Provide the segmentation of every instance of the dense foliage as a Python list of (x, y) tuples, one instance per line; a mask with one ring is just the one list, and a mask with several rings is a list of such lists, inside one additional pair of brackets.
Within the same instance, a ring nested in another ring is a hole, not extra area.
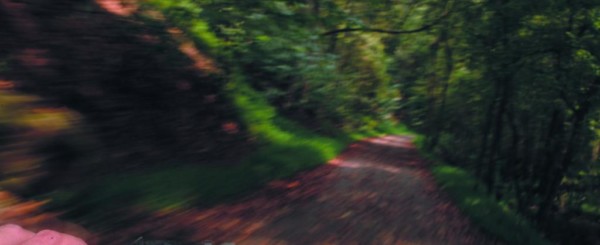
[[(406, 56), (398, 51), (397, 61), (404, 65), (413, 63), (425, 70), (418, 74), (400, 69), (399, 75), (413, 79), (404, 89), (412, 90), (406, 104), (409, 121), (428, 136), (423, 146), (438, 153), (452, 163), (470, 169), (484, 184), (483, 188), (525, 216), (537, 221), (543, 227), (550, 230), (549, 234), (566, 242), (575, 237), (581, 238), (577, 243), (591, 243), (598, 229), (598, 213), (589, 207), (598, 207), (598, 197), (597, 120), (600, 73), (598, 67), (599, 27), (598, 16), (600, 4), (594, 1), (552, 1), (538, 2), (516, 1), (457, 1), (451, 3), (449, 16), (430, 32), (429, 48), (423, 51), (408, 49), (420, 56)], [(414, 45), (416, 39), (403, 45)]]
[[(24, 4), (0, 2), (0, 33), (3, 37), (0, 63), (0, 156), (17, 164), (0, 166), (6, 188), (40, 182), (38, 178), (15, 178), (24, 172), (41, 169), (51, 176), (77, 166), (75, 172), (98, 175), (97, 186), (108, 181), (102, 177), (116, 169), (127, 170), (192, 162), (215, 163), (239, 161), (242, 165), (224, 171), (193, 166), (189, 172), (216, 176), (209, 185), (215, 189), (192, 190), (206, 196), (225, 196), (314, 165), (335, 155), (351, 133), (370, 134), (383, 131), (399, 119), (425, 136), (422, 148), (440, 156), (447, 162), (467, 170), (479, 180), (472, 182), (477, 192), (486, 191), (505, 207), (514, 210), (562, 242), (576, 236), (582, 239), (571, 243), (591, 243), (600, 233), (599, 121), (600, 101), (600, 2), (591, 0), (558, 0), (536, 1), (502, 0), (267, 0), (179, 0), (126, 1), (133, 11), (115, 14), (93, 1), (32, 1)], [(236, 176), (251, 176), (238, 183), (217, 183), (221, 177)], [(137, 178), (131, 178), (122, 185), (137, 186)], [(249, 155), (245, 160), (223, 155)], [(110, 181), (115, 190), (120, 189), (120, 181)], [(284, 164), (286, 155), (299, 157)], [(192, 174), (183, 183), (196, 183)], [(151, 176), (164, 176), (158, 171), (150, 170)], [(98, 196), (111, 196), (109, 189)], [(36, 124), (43, 117), (46, 124)]]

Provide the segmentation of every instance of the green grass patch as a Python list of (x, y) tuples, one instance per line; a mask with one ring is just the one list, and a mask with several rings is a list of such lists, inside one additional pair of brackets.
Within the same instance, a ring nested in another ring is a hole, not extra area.
[(345, 138), (346, 136), (347, 141), (354, 141), (366, 138), (387, 135), (405, 135), (417, 137), (418, 135), (411, 131), (407, 126), (403, 124), (390, 121), (385, 121), (381, 122), (377, 122), (377, 125), (371, 129), (361, 129), (351, 132), (346, 133)]
[(590, 203), (584, 203), (581, 205), (581, 209), (584, 213), (589, 214), (596, 215), (600, 215), (600, 206), (598, 205), (594, 205)]
[[(432, 172), (440, 186), (444, 190), (450, 195), (460, 209), (471, 218), (471, 220), (485, 232), (508, 244), (551, 244), (538, 233), (529, 222), (501, 203), (497, 201), (480, 188), (474, 189), (477, 181), (474, 177), (464, 170), (448, 165), (438, 164), (432, 167)], [(477, 186), (484, 186), (480, 184)]]
[(449, 194), (451, 198), (461, 211), (470, 218), (472, 222), (484, 232), (492, 237), (509, 244), (522, 244), (533, 245), (552, 244), (539, 233), (529, 221), (512, 210), (504, 203), (497, 200), (480, 187), (485, 186), (471, 174), (464, 169), (446, 164), (434, 154), (424, 150), (425, 137), (421, 135), (415, 135), (414, 143), (420, 151), (420, 155), (434, 163), (430, 169), (436, 181), (442, 190)]

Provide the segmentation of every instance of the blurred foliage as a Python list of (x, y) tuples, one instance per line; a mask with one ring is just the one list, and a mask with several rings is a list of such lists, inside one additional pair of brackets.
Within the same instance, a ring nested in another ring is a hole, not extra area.
[[(598, 71), (598, 28), (594, 25), (600, 5), (592, 1), (566, 1), (556, 0), (543, 3), (519, 1), (438, 1), (448, 3), (445, 8), (432, 4), (429, 8), (449, 10), (449, 15), (438, 25), (419, 35), (405, 36), (397, 42), (394, 62), (400, 66), (391, 70), (392, 76), (406, 81), (400, 84), (403, 95), (402, 112), (409, 124), (426, 136), (422, 141), (424, 149), (443, 158), (446, 162), (469, 170), (478, 179), (473, 188), (481, 188), (546, 231), (548, 237), (564, 244), (592, 244), (600, 238), (596, 235), (600, 230), (598, 216), (583, 213), (582, 203), (597, 203), (598, 169), (598, 134), (595, 130), (598, 119), (600, 75)], [(581, 222), (589, 224), (582, 228)], [(582, 237), (574, 242), (573, 237)]]
[[(74, 218), (94, 209), (88, 222), (100, 219), (103, 213), (116, 207), (140, 205), (152, 209), (174, 208), (222, 201), (271, 180), (287, 176), (330, 159), (350, 140), (382, 133), (406, 133), (407, 129), (394, 126), (399, 120), (425, 136), (418, 139), (427, 151), (442, 157), (448, 163), (467, 169), (477, 179), (457, 189), (470, 185), (484, 189), (499, 202), (546, 230), (548, 235), (564, 243), (579, 230), (563, 228), (582, 221), (598, 224), (600, 139), (598, 133), (600, 96), (599, 21), (600, 6), (596, 1), (579, 0), (525, 1), (389, 0), (357, 1), (335, 0), (244, 0), (143, 0), (131, 2), (135, 11), (112, 10), (93, 1), (28, 1), (17, 8), (0, 2), (0, 124), (1, 186), (22, 192), (49, 194), (61, 207), (72, 206)], [(489, 219), (478, 222), (503, 238), (508, 234), (503, 224), (519, 223), (507, 212), (508, 222), (496, 225)], [(467, 174), (444, 168), (435, 170), (442, 182), (447, 174), (458, 180)], [(495, 201), (487, 199), (485, 207), (472, 208), (475, 219)], [(78, 182), (87, 183), (75, 188), (62, 188)], [(523, 234), (515, 242), (531, 241)], [(582, 242), (593, 240), (593, 235), (586, 235)], [(18, 180), (11, 176), (29, 177)]]
[[(29, 2), (16, 9), (10, 4), (2, 4), (3, 21), (2, 35), (10, 37), (2, 40), (2, 77), (11, 84), (1, 98), (7, 100), (1, 108), (3, 115), (0, 130), (4, 144), (15, 144), (18, 149), (6, 148), (7, 154), (24, 153), (11, 157), (11, 164), (54, 171), (46, 181), (18, 182), (24, 194), (42, 193), (65, 184), (57, 179), (66, 179), (70, 182), (102, 182), (116, 171), (135, 173), (150, 168), (185, 166), (191, 163), (213, 165), (246, 162), (241, 169), (255, 173), (227, 188), (206, 199), (215, 200), (270, 179), (283, 177), (332, 158), (348, 140), (392, 130), (399, 94), (386, 71), (389, 62), (382, 39), (367, 35), (353, 35), (335, 40), (322, 36), (321, 32), (345, 22), (361, 24), (366, 22), (336, 1), (311, 2), (299, 1), (246, 1), (238, 3), (227, 1), (175, 1), (149, 0), (133, 2), (137, 9), (125, 18), (128, 12), (119, 10), (119, 4), (106, 6), (89, 1), (73, 3), (59, 2), (53, 7), (43, 1)], [(32, 95), (42, 109), (37, 112), (28, 110), (10, 111), (14, 103), (15, 108), (25, 107), (30, 101), (20, 101), (7, 94), (15, 92)], [(45, 135), (34, 140), (24, 134), (29, 131)], [(224, 174), (236, 173), (235, 167), (227, 166)], [(14, 138), (32, 143), (18, 145)], [(61, 162), (55, 167), (47, 161)], [(328, 138), (315, 132), (340, 139)]]
[(19, 192), (28, 192), (30, 187), (43, 179), (66, 183), (68, 183), (54, 178), (67, 173), (70, 167), (91, 168), (93, 160), (81, 153), (92, 149), (93, 142), (84, 135), (84, 130), (81, 126), (81, 116), (72, 111), (64, 108), (53, 108), (43, 106), (42, 99), (34, 96), (27, 96), (11, 92), (0, 92), (0, 156), (3, 160), (0, 170), (1, 175), (0, 186), (7, 189)]
[[(396, 107), (396, 101), (399, 97), (386, 74), (386, 59), (380, 39), (367, 36), (352, 37), (344, 40), (344, 47), (338, 50), (329, 50), (330, 43), (319, 34), (332, 24), (321, 23), (321, 12), (315, 13), (307, 3), (299, 1), (247, 1), (237, 4), (224, 1), (179, 1), (175, 3), (168, 1), (147, 1), (145, 6), (160, 10), (173, 24), (188, 31), (189, 35), (195, 37), (200, 46), (219, 47), (215, 52), (222, 55), (221, 60), (228, 69), (237, 69), (247, 82), (260, 91), (279, 110), (286, 115), (309, 124), (312, 128), (332, 126), (337, 127), (344, 127), (349, 130), (356, 129), (363, 123), (363, 118), (375, 117), (376, 121), (390, 116)], [(334, 2), (325, 1), (326, 11), (336, 15), (329, 20), (348, 18)], [(194, 15), (200, 18), (187, 18)]]
[(165, 211), (211, 205), (236, 198), (275, 179), (290, 177), (298, 172), (312, 168), (324, 163), (336, 156), (344, 146), (354, 140), (389, 133), (410, 133), (406, 128), (389, 123), (377, 129), (350, 136), (340, 135), (335, 138), (325, 137), (314, 133), (275, 113), (275, 108), (269, 105), (261, 94), (244, 83), (239, 76), (235, 76), (226, 87), (239, 112), (244, 123), (250, 125), (249, 131), (254, 140), (262, 146), (235, 165), (207, 165), (187, 164), (176, 167), (166, 166), (150, 168), (132, 173), (115, 173), (85, 186), (67, 188), (49, 193), (40, 197), (54, 200), (47, 208), (67, 210), (66, 215), (89, 227), (97, 229), (115, 229), (122, 225), (127, 225), (138, 216), (126, 214), (108, 219), (104, 215), (115, 210), (122, 213), (125, 207), (143, 207), (148, 210)]

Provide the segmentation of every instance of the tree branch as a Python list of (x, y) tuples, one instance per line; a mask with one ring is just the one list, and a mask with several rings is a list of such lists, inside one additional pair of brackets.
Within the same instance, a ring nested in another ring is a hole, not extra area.
[(407, 34), (421, 32), (427, 30), (436, 25), (440, 23), (445, 18), (449, 16), (451, 10), (447, 10), (439, 17), (430, 23), (422, 26), (418, 28), (409, 30), (393, 30), (373, 28), (345, 28), (328, 31), (320, 34), (323, 36), (334, 35), (339, 33), (354, 32), (373, 32), (389, 34)]
[(419, 32), (424, 31), (432, 27), (435, 24), (430, 24), (432, 25), (427, 25), (416, 29), (410, 30), (388, 30), (384, 29), (368, 28), (346, 28), (334, 30), (329, 31), (321, 34), (321, 35), (325, 36), (332, 35), (345, 32), (373, 32), (391, 34), (406, 34)]

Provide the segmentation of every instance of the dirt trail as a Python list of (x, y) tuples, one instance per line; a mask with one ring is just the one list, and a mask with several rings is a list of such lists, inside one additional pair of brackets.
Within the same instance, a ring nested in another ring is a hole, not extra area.
[[(479, 233), (436, 186), (432, 177), (427, 170), (425, 161), (419, 156), (409, 137), (401, 136), (388, 136), (364, 140), (353, 144), (343, 153), (328, 164), (300, 174), (293, 179), (272, 182), (268, 187), (241, 201), (231, 204), (225, 204), (206, 210), (187, 211), (174, 215), (170, 214), (156, 220), (156, 216), (149, 218), (145, 225), (135, 227), (123, 232), (131, 234), (148, 234), (158, 238), (192, 242), (209, 240), (219, 244), (223, 242), (234, 242), (238, 244), (493, 244), (491, 240)], [(105, 241), (120, 241), (122, 234), (117, 234)]]
[[(120, 228), (95, 235), (53, 218), (44, 217), (54, 226), (44, 227), (82, 236), (90, 244), (130, 244), (141, 235), (147, 240), (159, 239), (182, 242), (161, 244), (197, 244), (208, 240), (216, 244), (227, 242), (244, 245), (265, 244), (452, 244), (493, 244), (494, 241), (479, 233), (438, 188), (426, 167), (426, 163), (418, 154), (409, 137), (401, 136), (388, 136), (364, 140), (353, 144), (330, 163), (302, 173), (291, 179), (272, 182), (265, 188), (235, 203), (223, 204), (210, 208), (150, 215), (129, 225), (129, 228)], [(40, 224), (39, 215), (30, 222)], [(17, 221), (32, 229), (31, 224)]]

